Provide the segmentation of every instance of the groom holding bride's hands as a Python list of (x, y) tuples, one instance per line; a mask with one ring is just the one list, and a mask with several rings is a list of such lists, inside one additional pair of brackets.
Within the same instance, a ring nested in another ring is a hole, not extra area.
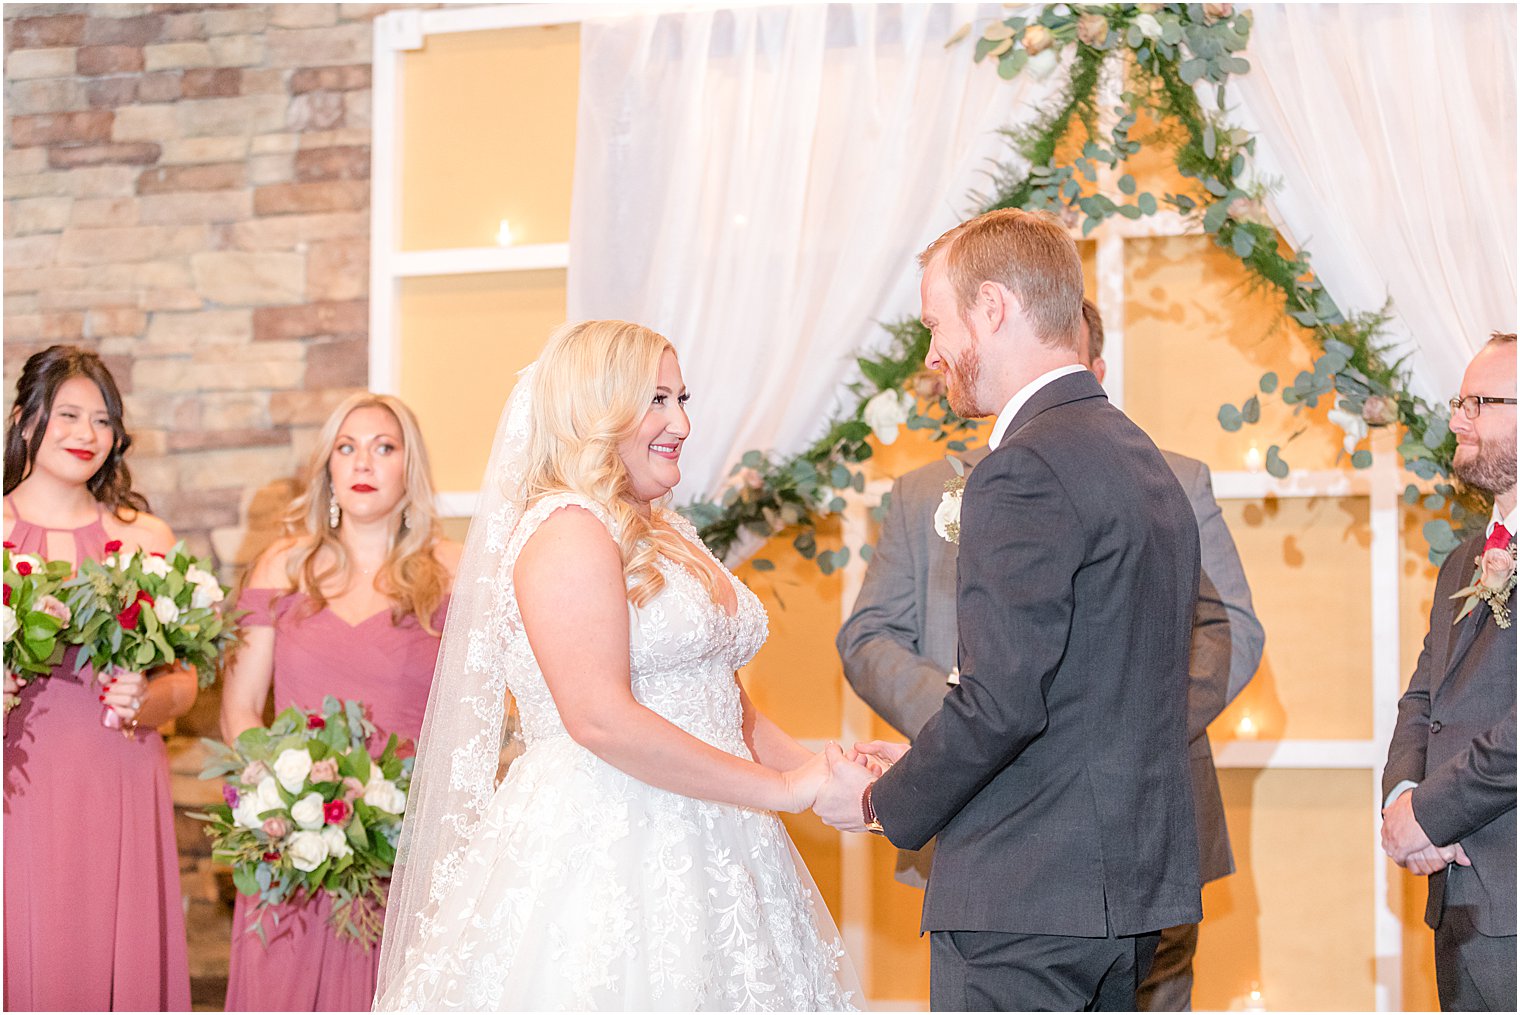
[(1192, 619), (1199, 586), (1199, 536), (1188, 499), (1152, 442), (1106, 399), (1096, 379), (1078, 363), (1083, 279), (1076, 247), (1057, 223), (1044, 216), (1003, 209), (946, 232), (921, 254), (923, 319), (932, 336), (927, 365), (946, 373), (952, 410), (965, 417), (997, 416), (986, 457), (971, 474), (963, 496), (957, 600), (960, 680), (910, 748), (879, 742), (826, 750), (830, 771), (813, 808), (831, 827), (877, 831), (910, 850), (939, 837), (921, 928), (931, 934), (931, 1006), (937, 1010), (1132, 1010), (1161, 929), (1201, 919), (1185, 715)]

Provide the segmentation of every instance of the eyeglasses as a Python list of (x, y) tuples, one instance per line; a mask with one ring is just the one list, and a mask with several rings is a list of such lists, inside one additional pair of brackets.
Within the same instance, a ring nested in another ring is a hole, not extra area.
[(1473, 395), (1462, 397), (1455, 397), (1449, 400), (1448, 405), (1453, 415), (1460, 411), (1469, 419), (1477, 419), (1481, 412), (1481, 407), (1486, 404), (1498, 404), (1517, 405), (1517, 399), (1512, 397), (1496, 397)]

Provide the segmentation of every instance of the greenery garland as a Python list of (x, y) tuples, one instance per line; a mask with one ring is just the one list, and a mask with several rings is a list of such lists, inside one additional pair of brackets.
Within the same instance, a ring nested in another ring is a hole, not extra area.
[[(1217, 86), (1217, 109), (1226, 109), (1225, 87), (1231, 76), (1250, 71), (1243, 53), (1251, 31), (1251, 15), (1228, 4), (1052, 5), (1033, 16), (1014, 15), (986, 26), (975, 43), (973, 61), (995, 60), (999, 76), (1051, 75), (1069, 49), (1068, 80), (1058, 99), (1031, 124), (1006, 135), (1015, 159), (995, 167), (992, 196), (982, 201), (980, 211), (1009, 208), (1051, 211), (1080, 226), (1084, 236), (1115, 214), (1133, 220), (1172, 208), (1242, 262), (1254, 284), (1280, 295), (1287, 315), (1311, 332), (1320, 354), (1287, 385), (1270, 371), (1242, 404), (1221, 406), (1218, 422), (1229, 432), (1260, 421), (1262, 397), (1276, 394), (1298, 414), (1330, 401), (1329, 419), (1344, 429), (1353, 467), (1370, 467), (1373, 453), (1363, 444), (1371, 427), (1401, 426), (1400, 458), (1416, 478), (1435, 482), (1429, 492), (1410, 482), (1403, 498), (1440, 514), (1424, 526), (1432, 561), (1439, 562), (1459, 543), (1462, 529), (1483, 522), (1489, 507), (1448, 481), (1455, 447), (1444, 406), (1432, 406), (1411, 392), (1408, 372), (1382, 333), (1387, 310), (1345, 314), (1311, 271), (1307, 251), (1283, 251), (1260, 206), (1265, 187), (1247, 181), (1256, 139), (1200, 104), (1194, 86), (1202, 80)], [(716, 554), (727, 557), (746, 536), (758, 541), (795, 528), (793, 547), (827, 574), (848, 562), (851, 549), (818, 552), (815, 532), (820, 518), (844, 510), (843, 489), (864, 490), (865, 478), (858, 466), (873, 454), (869, 436), (890, 444), (901, 427), (929, 430), (952, 451), (965, 450), (964, 438), (979, 424), (952, 413), (938, 377), (922, 370), (930, 335), (916, 319), (885, 325), (891, 338), (884, 353), (858, 358), (862, 378), (851, 388), (859, 401), (804, 452), (787, 460), (755, 450), (745, 453), (720, 501), (699, 501), (683, 509)], [(1172, 147), (1178, 172), (1192, 184), (1184, 194), (1142, 192), (1123, 164), (1143, 146), (1131, 134), (1141, 113), (1160, 126), (1152, 139)], [(1110, 54), (1127, 72), (1120, 102), (1105, 119), (1099, 87)], [(1279, 479), (1290, 473), (1279, 444), (1266, 452), (1265, 469)], [(1086, 131), (1079, 155), (1062, 160), (1074, 148), (1078, 124)], [(969, 24), (946, 43), (956, 45), (971, 34)], [(755, 558), (754, 568), (769, 571), (773, 563)], [(1103, 192), (1110, 179), (1118, 195)]]

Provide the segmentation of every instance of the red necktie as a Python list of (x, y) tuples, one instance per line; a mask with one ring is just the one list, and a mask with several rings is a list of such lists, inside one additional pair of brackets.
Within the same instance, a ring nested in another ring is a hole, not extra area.
[(1484, 552), (1496, 548), (1508, 548), (1512, 535), (1502, 523), (1497, 523), (1484, 544)]

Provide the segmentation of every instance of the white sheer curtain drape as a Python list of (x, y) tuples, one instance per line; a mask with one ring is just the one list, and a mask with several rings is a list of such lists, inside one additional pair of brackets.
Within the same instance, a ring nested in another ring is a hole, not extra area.
[(1468, 360), (1493, 329), (1513, 331), (1516, 323), (1516, 17), (1514, 5), (1265, 5), (1252, 5), (1251, 71), (1231, 84), (1232, 120), (1257, 133), (1257, 169), (1281, 184), (1270, 200), (1275, 221), (1294, 245), (1310, 248), (1313, 267), (1343, 310), (1378, 310), (1391, 297), (1394, 320), (1389, 332), (1408, 352), (1417, 392), (1436, 401), (1455, 393)]
[(991, 65), (972, 65), (969, 41), (944, 48), (956, 28), (975, 18), (980, 27), (1003, 13), (997, 5), (836, 4), (631, 15), (583, 24), (581, 86), (570, 245), (569, 306), (571, 318), (616, 317), (645, 323), (670, 337), (679, 350), (692, 401), (693, 436), (684, 452), (677, 504), (720, 489), (732, 464), (751, 447), (795, 453), (817, 436), (854, 364), (853, 352), (886, 337), (876, 322), (918, 312), (915, 252), (974, 208), (967, 194), (985, 184), (989, 158), (1006, 154), (997, 129), (1030, 117), (1060, 79), (1001, 81)]

